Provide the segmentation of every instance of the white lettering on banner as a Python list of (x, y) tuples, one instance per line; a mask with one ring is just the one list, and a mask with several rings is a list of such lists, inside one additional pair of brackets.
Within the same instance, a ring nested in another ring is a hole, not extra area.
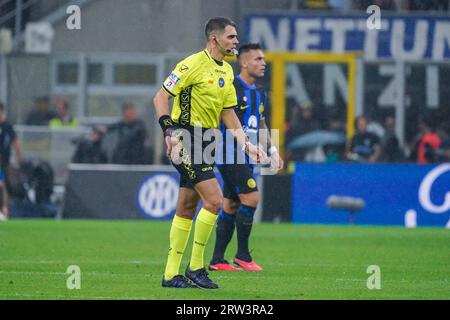
[[(336, 105), (337, 97), (338, 91), (346, 103), (348, 101), (347, 80), (342, 68), (338, 65), (325, 65), (323, 68), (323, 80), (324, 104), (328, 106)], [(303, 77), (299, 68), (293, 64), (288, 64), (286, 67), (286, 76), (287, 80), (286, 95), (288, 98), (293, 99), (299, 104), (305, 101), (311, 101), (310, 95), (307, 91)]]
[(423, 208), (431, 213), (441, 214), (446, 212), (450, 210), (450, 192), (446, 192), (444, 203), (441, 205), (436, 205), (432, 202), (431, 197), (431, 191), (433, 184), (440, 176), (446, 172), (450, 171), (450, 163), (446, 163), (436, 167), (428, 173), (422, 181), (419, 188), (419, 201)]
[(392, 76), (392, 78), (388, 81), (386, 86), (379, 96), (377, 102), (380, 107), (390, 107), (395, 106), (396, 101), (398, 94), (399, 87), (400, 86), (396, 85), (399, 79), (400, 75), (396, 73), (396, 69), (394, 65), (381, 65), (378, 70), (380, 75), (385, 76)]
[(300, 69), (296, 65), (292, 64), (288, 64), (286, 67), (286, 75), (287, 83), (286, 92), (286, 96), (295, 100), (299, 104), (304, 101), (312, 101), (306, 89), (305, 82), (302, 75)]
[(372, 16), (366, 17), (304, 16), (293, 17), (288, 15), (282, 16), (249, 17), (248, 41), (253, 42), (258, 42), (263, 44), (267, 51), (296, 51), (301, 52), (324, 51), (342, 52), (349, 51), (364, 51), (366, 59), (389, 58), (389, 57), (410, 60), (420, 60), (424, 58), (439, 60), (450, 58), (450, 21), (445, 17), (416, 18), (415, 16), (400, 16), (382, 17), (375, 12)]
[(250, 21), (250, 30), (249, 39), (259, 39), (256, 41), (249, 40), (252, 42), (260, 42), (265, 44), (266, 50), (271, 51), (286, 51), (290, 49), (288, 47), (290, 30), (289, 23), (289, 19), (285, 18), (280, 20), (277, 27), (278, 32), (277, 34), (273, 33), (269, 20), (262, 18), (255, 18)]
[(171, 211), (175, 209), (178, 196), (178, 183), (171, 176), (160, 174), (152, 177), (145, 181), (138, 192), (138, 204), (145, 214), (155, 218), (161, 218), (171, 213)]
[(295, 50), (301, 52), (313, 50), (309, 47), (320, 44), (320, 36), (312, 32), (315, 30), (317, 30), (321, 28), (320, 20), (308, 19), (297, 19), (295, 24), (296, 32)]
[(346, 37), (346, 33), (355, 29), (355, 21), (347, 19), (326, 19), (324, 25), (325, 29), (329, 29), (332, 34), (331, 51), (338, 53), (342, 53), (345, 51)]
[(444, 58), (444, 52), (446, 47), (449, 48), (450, 46), (450, 22), (442, 21), (438, 21), (435, 26), (433, 46), (432, 54), (432, 58), (436, 60), (440, 60)]
[(369, 59), (374, 59), (377, 57), (378, 43), (378, 29), (367, 29), (366, 26), (366, 22), (362, 20), (358, 20), (356, 24), (356, 28), (360, 31), (364, 32), (365, 33), (364, 40), (364, 49), (363, 49), (366, 54), (366, 58)]
[(440, 103), (439, 102), (439, 89), (440, 85), (439, 78), (439, 69), (437, 65), (427, 65), (426, 68), (426, 104), (428, 107), (436, 109), (439, 108)]
[(323, 69), (324, 75), (324, 83), (323, 81), (325, 97), (324, 99), (325, 105), (331, 106), (335, 104), (337, 100), (336, 97), (336, 92), (335, 87), (340, 92), (345, 102), (349, 101), (348, 100), (347, 82), (346, 77), (343, 72), (339, 65), (325, 65)]
[(425, 54), (427, 42), (419, 40), (426, 38), (428, 30), (428, 25), (427, 21), (423, 20), (419, 20), (416, 25), (414, 35), (413, 48), (407, 51), (404, 47), (405, 33), (406, 26), (405, 25), (405, 21), (399, 20), (393, 22), (392, 29), (391, 44), (390, 44), (393, 57), (397, 59), (405, 59), (412, 60), (421, 59)]

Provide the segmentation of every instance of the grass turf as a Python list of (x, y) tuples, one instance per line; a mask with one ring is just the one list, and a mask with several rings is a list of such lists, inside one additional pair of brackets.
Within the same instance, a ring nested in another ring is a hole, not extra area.
[[(0, 224), (0, 299), (229, 299), (249, 300), (269, 299), (273, 300), (324, 299), (450, 299), (450, 230), (435, 228), (406, 229), (397, 227), (325, 226), (310, 226), (286, 224), (255, 224), (251, 239), (252, 255), (265, 270), (259, 273), (243, 272), (210, 272), (211, 276), (222, 287), (218, 290), (184, 289), (161, 288), (161, 278), (165, 265), (168, 247), (169, 222), (149, 221), (12, 220)], [(81, 270), (81, 290), (68, 290), (65, 283), (70, 275), (65, 272), (70, 265), (78, 265)], [(371, 265), (379, 265), (381, 272), (381, 290), (371, 290), (367, 289), (367, 268)], [(191, 236), (179, 271), (184, 271), (190, 256), (193, 232)], [(210, 259), (215, 238), (214, 232), (206, 249), (205, 262)], [(225, 257), (231, 260), (236, 249), (235, 235)]]

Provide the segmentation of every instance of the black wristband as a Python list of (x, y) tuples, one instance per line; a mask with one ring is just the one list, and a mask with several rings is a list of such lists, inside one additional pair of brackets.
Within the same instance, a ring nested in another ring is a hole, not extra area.
[(159, 120), (158, 120), (162, 130), (164, 133), (169, 129), (173, 129), (174, 125), (174, 124), (170, 116), (168, 115), (164, 115), (160, 117)]

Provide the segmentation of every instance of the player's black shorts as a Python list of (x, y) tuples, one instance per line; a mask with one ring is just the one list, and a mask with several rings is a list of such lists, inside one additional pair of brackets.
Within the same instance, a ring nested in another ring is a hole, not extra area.
[(258, 191), (255, 179), (253, 173), (253, 168), (248, 164), (236, 164), (234, 165), (221, 165), (217, 166), (218, 169), (224, 181), (223, 194), (225, 198), (236, 200), (239, 200), (238, 194), (245, 194), (253, 192)]
[(196, 140), (194, 137), (194, 133), (192, 127), (182, 127), (187, 131), (189, 131), (191, 135), (190, 144), (183, 143), (183, 148), (180, 153), (181, 161), (173, 162), (172, 160), (172, 165), (176, 168), (180, 175), (180, 187), (184, 187), (193, 189), (196, 184), (209, 179), (216, 178), (213, 168), (214, 168), (214, 151), (212, 151), (211, 155), (204, 160), (203, 156), (205, 149), (214, 141), (207, 141), (202, 143), (201, 147), (195, 147)]

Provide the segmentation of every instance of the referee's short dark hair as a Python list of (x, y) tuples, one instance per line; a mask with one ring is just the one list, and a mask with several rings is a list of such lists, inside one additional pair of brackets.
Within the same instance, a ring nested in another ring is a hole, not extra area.
[(260, 44), (258, 43), (248, 43), (241, 45), (238, 50), (238, 58), (243, 54), (252, 50), (262, 50), (262, 48)]
[(223, 17), (215, 17), (210, 19), (207, 23), (205, 27), (205, 35), (207, 39), (208, 39), (211, 34), (215, 31), (219, 31), (223, 32), (224, 30), (227, 26), (231, 26), (237, 29), (237, 25), (231, 19)]

